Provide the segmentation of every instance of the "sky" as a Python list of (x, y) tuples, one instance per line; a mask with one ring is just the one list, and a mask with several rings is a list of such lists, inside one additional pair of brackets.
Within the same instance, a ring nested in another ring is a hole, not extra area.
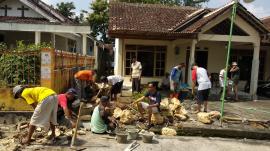
[[(247, 4), (243, 3), (243, 0), (240, 0), (245, 7), (256, 16), (259, 18), (270, 16), (270, 10), (269, 8), (270, 4), (270, 0), (255, 0), (254, 2)], [(89, 11), (90, 8), (89, 7), (92, 0), (73, 0), (73, 1), (77, 9), (76, 10), (77, 15), (80, 11), (81, 10), (85, 10)], [(214, 8), (220, 7), (221, 6), (225, 4), (230, 2), (232, 0), (210, 0), (209, 2), (204, 4), (205, 7)], [(48, 4), (56, 5), (56, 3), (63, 2), (71, 2), (72, 0), (42, 0)]]

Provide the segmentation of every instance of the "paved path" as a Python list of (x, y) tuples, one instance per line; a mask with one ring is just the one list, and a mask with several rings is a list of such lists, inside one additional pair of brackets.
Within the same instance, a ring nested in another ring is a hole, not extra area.
[[(186, 151), (256, 151), (254, 150), (261, 151), (270, 151), (270, 142), (268, 141), (247, 140), (243, 139), (239, 140), (235, 139), (211, 138), (193, 137), (170, 137), (172, 138), (164, 137), (157, 137), (152, 144), (146, 144), (139, 140), (140, 146), (133, 151), (137, 151), (181, 151), (179, 150)], [(106, 135), (95, 135), (90, 133), (85, 136), (80, 136), (82, 145), (77, 149), (81, 149), (85, 148), (85, 151), (122, 151), (130, 144), (119, 144), (113, 139), (107, 139), (101, 138)], [(54, 150), (70, 150), (69, 147), (55, 147), (35, 146), (31, 146), (25, 150), (32, 150), (36, 149), (53, 151)]]

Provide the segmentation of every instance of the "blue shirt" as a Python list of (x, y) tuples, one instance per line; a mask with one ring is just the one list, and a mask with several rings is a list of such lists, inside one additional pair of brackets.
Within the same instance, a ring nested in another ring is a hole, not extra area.
[(160, 104), (161, 100), (161, 94), (160, 93), (156, 91), (157, 92), (153, 93), (148, 92), (145, 94), (145, 98), (146, 96), (150, 101), (150, 103), (148, 104), (152, 105), (157, 103)]

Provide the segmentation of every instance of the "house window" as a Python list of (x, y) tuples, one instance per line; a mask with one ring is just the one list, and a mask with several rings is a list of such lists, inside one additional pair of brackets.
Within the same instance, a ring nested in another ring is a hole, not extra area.
[(136, 59), (141, 62), (142, 66), (142, 76), (147, 77), (160, 77), (165, 75), (165, 68), (166, 48), (167, 50), (166, 46), (154, 46), (134, 45), (126, 45), (126, 51), (125, 70), (125, 75), (131, 75), (131, 68), (132, 58), (134, 57), (138, 58)]

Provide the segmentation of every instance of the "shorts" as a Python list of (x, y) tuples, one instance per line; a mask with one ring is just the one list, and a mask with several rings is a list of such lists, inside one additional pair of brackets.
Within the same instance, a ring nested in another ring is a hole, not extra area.
[(200, 104), (201, 104), (205, 101), (207, 101), (209, 96), (210, 90), (211, 89), (206, 89), (204, 90), (200, 90), (197, 92), (198, 102)]
[[(142, 102), (141, 101), (142, 108), (145, 110), (147, 110), (147, 107), (150, 105), (148, 103)], [(159, 113), (159, 109), (157, 107), (153, 107), (152, 109), (152, 113)]]
[(51, 95), (46, 98), (40, 103), (39, 103), (35, 109), (33, 114), (31, 118), (30, 125), (33, 125), (37, 127), (45, 128), (49, 128), (51, 123), (54, 125), (58, 125), (57, 120), (58, 103), (57, 96), (55, 95)]
[(234, 87), (236, 85), (238, 85), (239, 81), (239, 76), (236, 76), (232, 78), (233, 83)]

